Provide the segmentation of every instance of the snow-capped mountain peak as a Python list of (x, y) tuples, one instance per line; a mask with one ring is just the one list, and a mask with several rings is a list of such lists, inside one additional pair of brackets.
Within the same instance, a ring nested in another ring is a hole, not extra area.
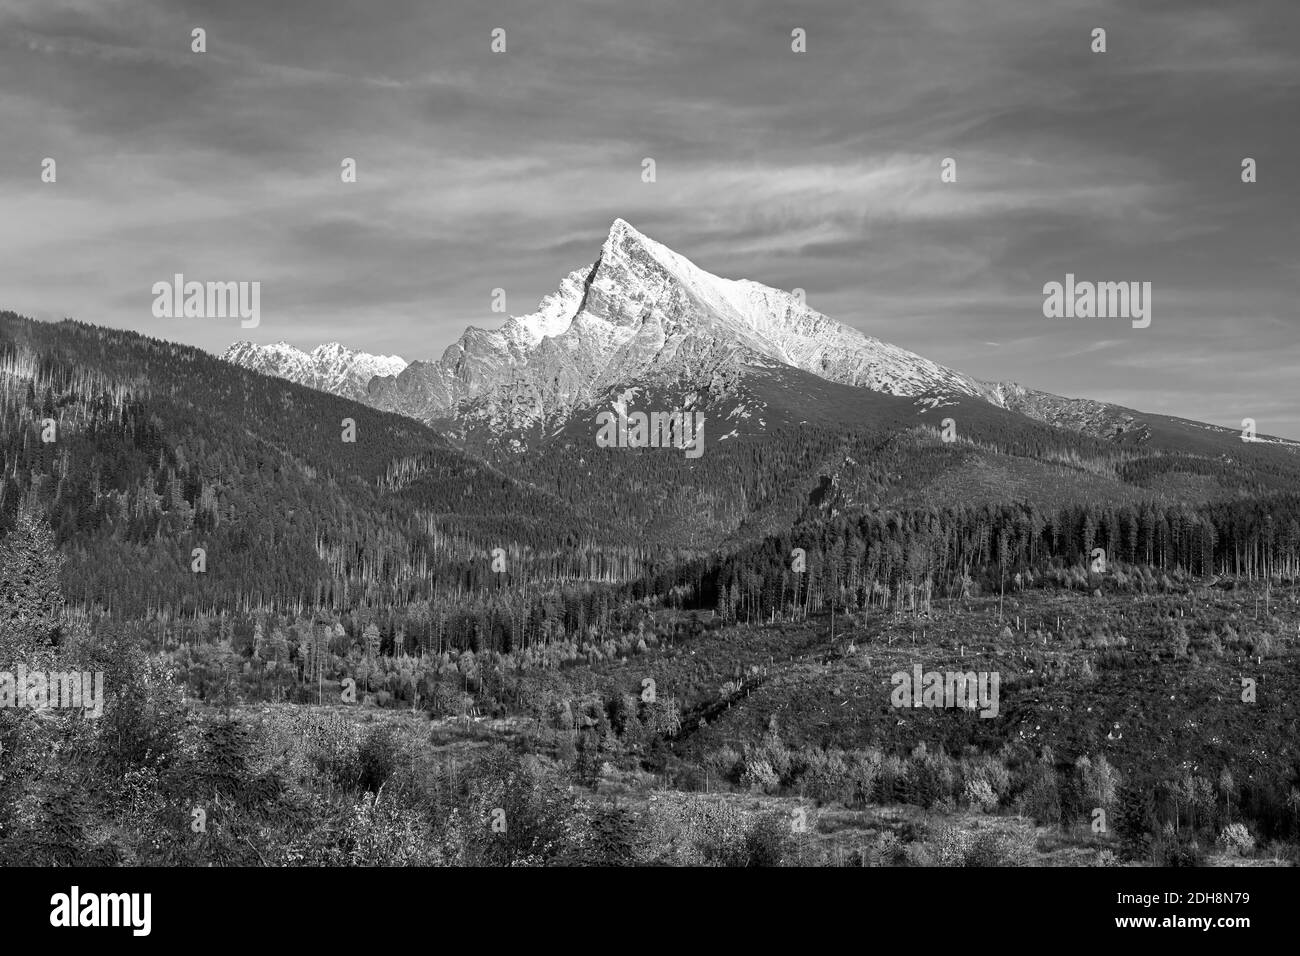
[(858, 385), (898, 395), (913, 395), (934, 390), (953, 391), (995, 401), (992, 390), (982, 382), (862, 333), (815, 311), (795, 294), (746, 279), (728, 280), (707, 272), (692, 261), (645, 235), (620, 218), (613, 223), (592, 276), (586, 311), (618, 325), (636, 327), (659, 321), (670, 344), (674, 334), (708, 336), (740, 347), (757, 357), (793, 366), (839, 383)]
[(223, 359), (238, 365), (324, 391), (355, 399), (364, 398), (371, 379), (377, 376), (397, 376), (407, 367), (407, 361), (396, 355), (376, 355), (355, 351), (335, 342), (321, 344), (308, 353), (284, 341), (263, 345), (243, 341), (232, 344), (222, 355)]
[[(910, 397), (936, 391), (976, 396), (1002, 405), (999, 395), (987, 384), (845, 326), (807, 306), (799, 296), (748, 279), (730, 280), (713, 274), (619, 218), (614, 220), (593, 265), (571, 271), (531, 314), (509, 318), (495, 330), (471, 327), (436, 360), (375, 373), (363, 397), (376, 406), (426, 420), (472, 417), (497, 425), (555, 420), (600, 400), (611, 389), (650, 379), (691, 383), (734, 378), (749, 366), (788, 365), (837, 382)], [(347, 363), (340, 355), (358, 355), (331, 343), (304, 357), (318, 387), (338, 390), (329, 383), (339, 376), (319, 371)], [(255, 356), (235, 355), (244, 364), (295, 369), (304, 362), (290, 345), (265, 347)], [(306, 383), (306, 372), (284, 374)]]

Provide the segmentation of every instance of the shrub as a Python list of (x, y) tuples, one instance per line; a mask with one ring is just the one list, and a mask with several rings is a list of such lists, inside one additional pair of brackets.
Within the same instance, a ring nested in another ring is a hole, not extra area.
[(904, 844), (893, 831), (882, 831), (877, 836), (874, 853), (877, 866), (895, 866), (907, 859)]
[(851, 801), (856, 790), (848, 766), (841, 751), (807, 750), (804, 756), (805, 767), (801, 780), (810, 796), (822, 802)]
[[(471, 865), (508, 866), (549, 864), (570, 852), (570, 824), (576, 817), (575, 801), (569, 793), (533, 762), (526, 761), (502, 747), (496, 747), (478, 762), (469, 778), (469, 799), (456, 834), (463, 860)], [(504, 830), (496, 827), (497, 822), (504, 824)]]
[(397, 742), (391, 728), (382, 725), (373, 727), (364, 737), (357, 749), (358, 783), (362, 790), (377, 793), (393, 774), (397, 766), (399, 751)]
[(185, 722), (186, 712), (174, 669), (163, 659), (147, 656), (141, 646), (116, 625), (107, 632), (106, 647), (100, 652), (104, 658), (106, 705), (102, 718), (95, 722), (97, 759), (102, 769), (115, 776), (140, 768), (164, 769), (174, 757)]
[(347, 826), (341, 836), (339, 848), (347, 864), (357, 866), (428, 866), (443, 862), (426, 837), (425, 828), (417, 814), (371, 792), (363, 793), (354, 806)]
[(913, 757), (907, 773), (907, 784), (914, 802), (928, 809), (938, 803), (948, 801), (953, 797), (956, 786), (956, 769), (952, 758), (941, 752), (935, 753), (921, 753)]
[(1152, 862), (1157, 866), (1180, 867), (1194, 867), (1203, 865), (1205, 856), (1196, 840), (1185, 835), (1171, 832), (1172, 827), (1167, 827), (1164, 833), (1153, 842), (1151, 852)]
[(777, 775), (778, 781), (788, 780), (792, 769), (792, 756), (789, 750), (774, 731), (767, 734), (755, 753), (758, 759), (767, 763)]
[(741, 778), (741, 784), (749, 789), (766, 793), (772, 793), (777, 789), (780, 783), (780, 778), (769, 762), (764, 757), (752, 756), (745, 760), (745, 769)]
[(358, 727), (344, 716), (327, 712), (307, 712), (301, 715), (299, 737), (302, 755), (310, 769), (324, 776), (332, 786), (347, 789), (355, 787), (361, 775), (358, 755), (360, 740)]
[(947, 867), (964, 866), (969, 844), (969, 838), (959, 827), (946, 825), (939, 828), (929, 845), (935, 865)]
[(976, 832), (969, 840), (962, 864), (968, 867), (1027, 866), (1033, 859), (1033, 834), (1023, 830), (1002, 831), (989, 829)]
[(705, 760), (705, 764), (715, 778), (733, 783), (737, 781), (740, 773), (744, 773), (745, 765), (740, 754), (732, 748), (724, 746), (707, 754)]
[(1242, 822), (1234, 822), (1226, 826), (1219, 835), (1217, 843), (1227, 852), (1243, 856), (1253, 854), (1256, 845), (1254, 837)]
[(971, 808), (984, 813), (992, 812), (998, 805), (998, 799), (987, 779), (980, 778), (967, 779), (963, 794), (965, 801)]
[(856, 806), (871, 803), (875, 798), (881, 766), (881, 753), (873, 749), (854, 754), (850, 761), (849, 776), (853, 790), (851, 799)]
[(905, 860), (909, 866), (920, 867), (928, 867), (937, 865), (934, 855), (928, 845), (922, 842), (916, 842), (907, 845), (904, 852)]
[(773, 867), (782, 865), (791, 848), (792, 838), (789, 819), (778, 810), (762, 815), (749, 826), (745, 833), (744, 844), (745, 866), (754, 867)]
[(1011, 789), (1011, 773), (999, 759), (993, 756), (984, 755), (967, 764), (963, 768), (968, 780), (985, 781), (1000, 804), (1005, 799)]
[(638, 848), (643, 842), (642, 835), (643, 826), (638, 817), (626, 807), (611, 804), (596, 807), (587, 811), (580, 856), (576, 862), (580, 865), (605, 866), (630, 866), (637, 864)]
[(1175, 658), (1182, 658), (1188, 655), (1189, 639), (1184, 623), (1180, 620), (1176, 620), (1170, 630), (1169, 641), (1171, 652)]
[(653, 862), (673, 866), (744, 866), (748, 859), (745, 839), (747, 828), (743, 817), (733, 804), (705, 798), (668, 795), (652, 802), (647, 822), (647, 846), (652, 848)]

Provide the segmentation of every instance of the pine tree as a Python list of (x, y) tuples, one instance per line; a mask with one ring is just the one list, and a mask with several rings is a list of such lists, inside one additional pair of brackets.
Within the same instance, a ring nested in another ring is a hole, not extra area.
[(8, 664), (28, 657), (35, 651), (49, 648), (58, 643), (64, 606), (60, 575), (66, 558), (56, 547), (53, 534), (43, 518), (29, 510), (20, 510), (13, 527), (0, 543), (0, 664)]

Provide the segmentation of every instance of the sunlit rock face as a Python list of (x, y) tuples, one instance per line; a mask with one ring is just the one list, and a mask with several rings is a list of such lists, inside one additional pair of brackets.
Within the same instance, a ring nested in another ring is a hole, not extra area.
[(746, 280), (726, 280), (711, 274), (620, 220), (614, 221), (594, 266), (573, 271), (530, 315), (509, 318), (498, 330), (470, 328), (435, 362), (415, 362), (397, 374), (378, 377), (370, 383), (366, 400), (379, 407), (429, 421), (468, 418), (514, 427), (559, 419), (603, 397), (611, 388), (636, 382), (708, 383), (750, 365), (785, 364), (835, 381), (904, 396), (944, 390), (997, 401), (995, 390), (986, 384), (849, 328), (805, 306), (796, 295)]

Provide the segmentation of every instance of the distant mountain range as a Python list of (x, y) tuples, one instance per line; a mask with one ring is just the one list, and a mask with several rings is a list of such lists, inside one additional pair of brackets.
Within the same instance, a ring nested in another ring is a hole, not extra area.
[(399, 356), (374, 355), (349, 349), (336, 342), (323, 344), (307, 353), (283, 341), (268, 346), (242, 341), (231, 345), (221, 358), (243, 367), (347, 398), (364, 399), (371, 380), (378, 376), (396, 376), (406, 368), (408, 363)]
[[(374, 356), (332, 343), (307, 354), (282, 343), (268, 346), (237, 342), (223, 356), (227, 361), (425, 421), (479, 448), (509, 438), (509, 448), (525, 447), (520, 437), (532, 429), (548, 435), (577, 412), (610, 407), (611, 399), (626, 387), (668, 385), (685, 395), (741, 379), (758, 369), (791, 368), (831, 382), (896, 396), (944, 400), (973, 398), (1051, 425), (1123, 444), (1143, 444), (1176, 420), (1091, 400), (1066, 398), (1008, 382), (982, 381), (855, 330), (811, 309), (797, 295), (751, 281), (719, 278), (617, 218), (593, 265), (570, 272), (532, 314), (508, 318), (499, 329), (469, 328), (437, 361), (404, 363), (400, 358)], [(1234, 430), (1183, 422), (1228, 440), (1239, 436)]]

